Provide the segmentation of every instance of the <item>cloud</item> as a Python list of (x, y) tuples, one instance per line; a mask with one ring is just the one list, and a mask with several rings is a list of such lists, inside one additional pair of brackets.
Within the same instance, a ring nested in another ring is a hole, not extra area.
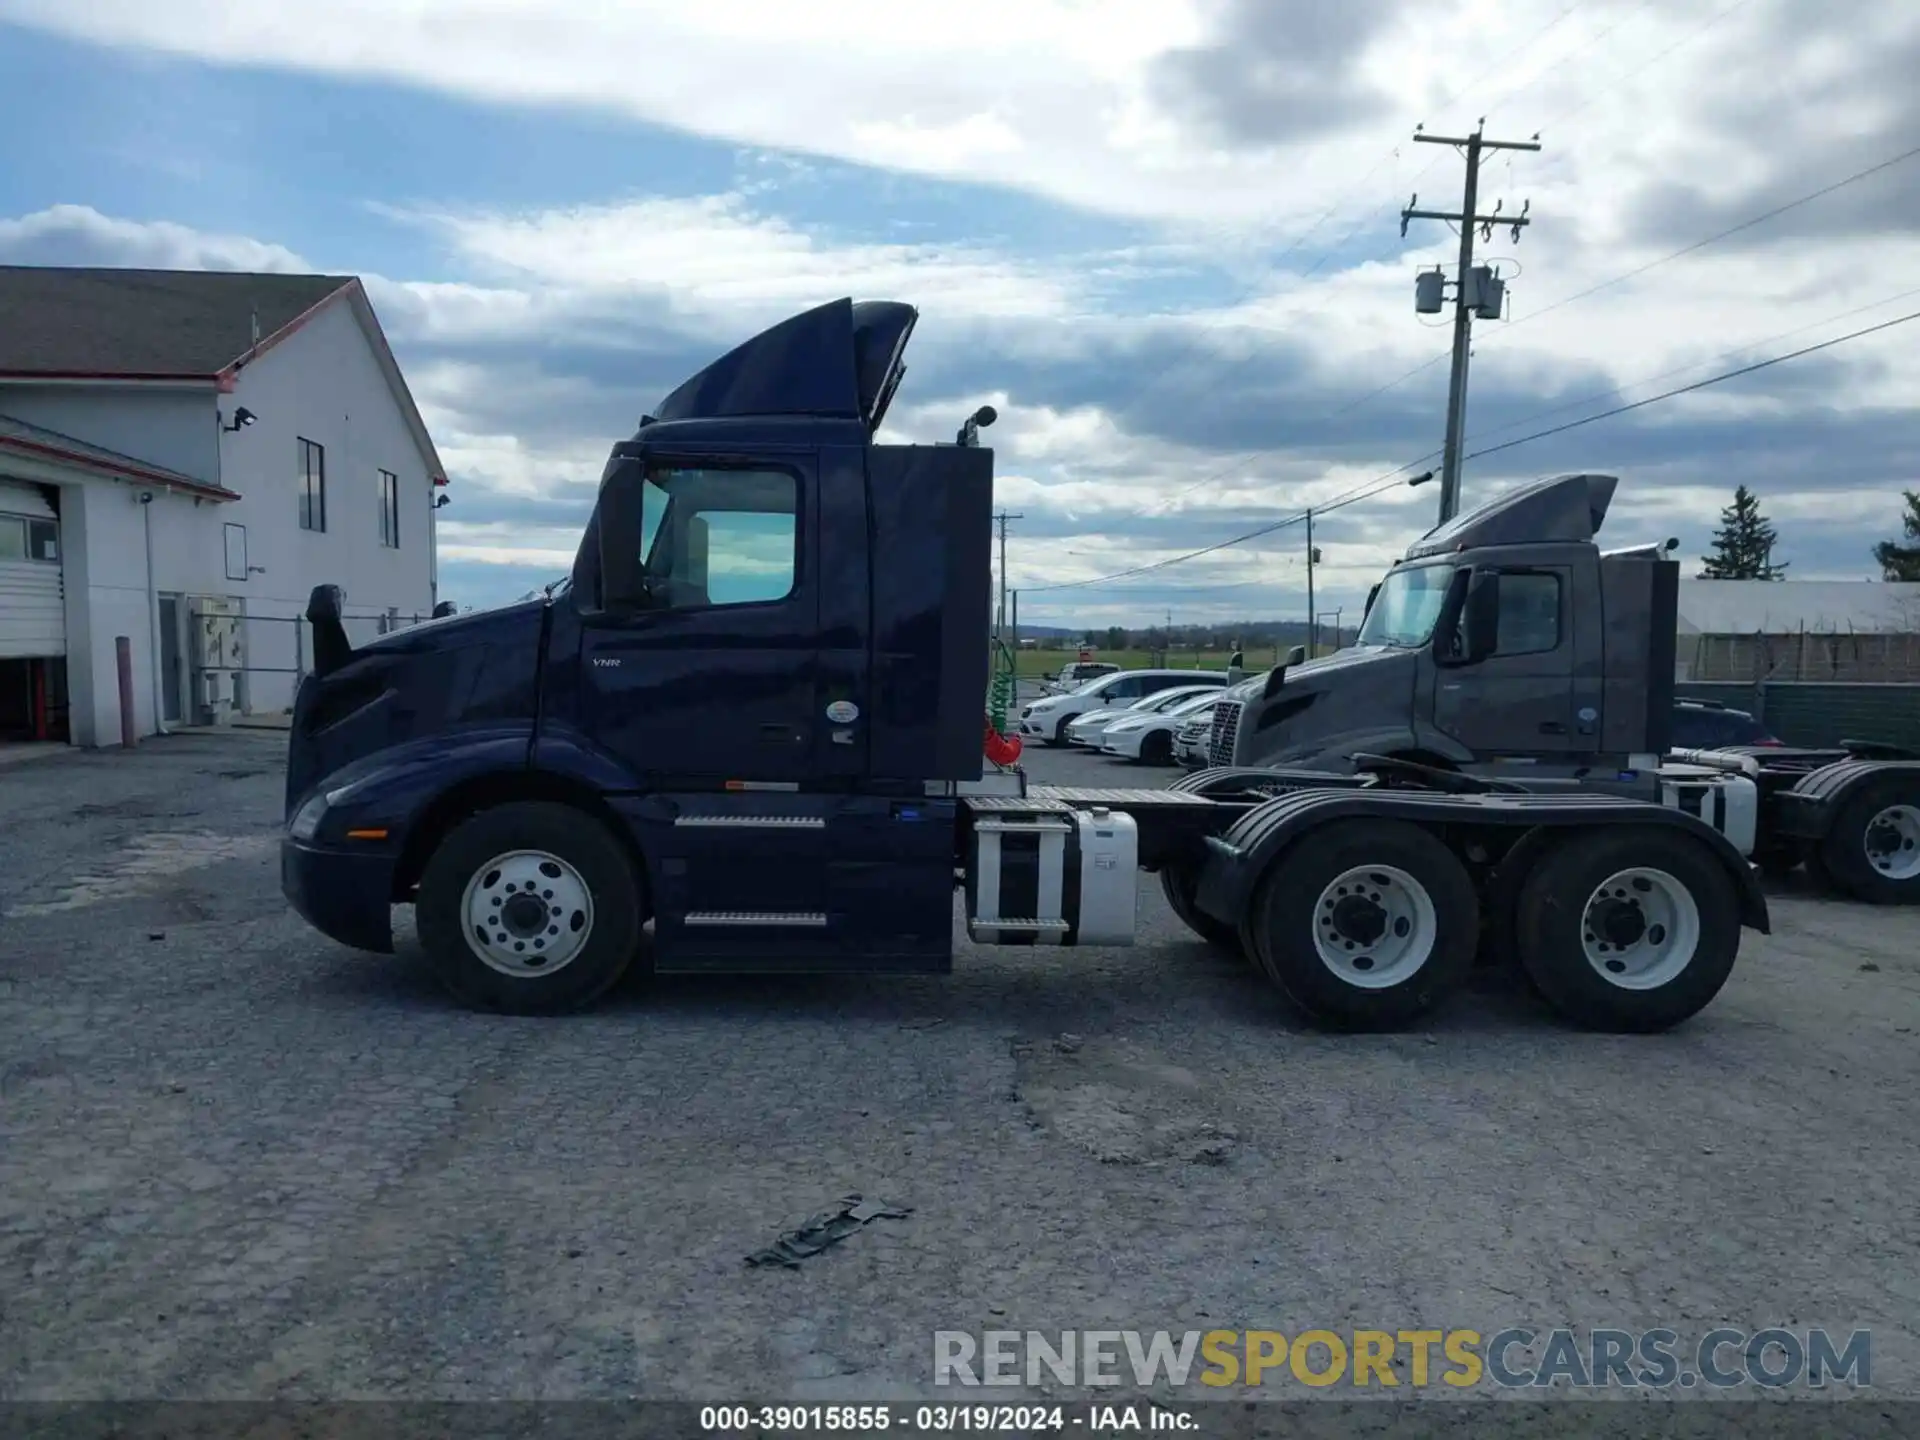
[(1148, 73), (1153, 91), (1172, 110), (1194, 116), (1214, 135), (1233, 145), (1266, 148), (1315, 138), (1358, 121), (1391, 114), (1392, 98), (1361, 63), (1370, 45), (1392, 27), (1404, 6), (1400, 0), (1350, 0), (1282, 6), (1263, 0), (1221, 0), (1203, 43), (1171, 49), (1154, 58)]
[(231, 270), (306, 273), (314, 269), (285, 246), (240, 236), (208, 234), (171, 221), (139, 221), (107, 216), (86, 205), (62, 204), (12, 220), (0, 219), (0, 259), (12, 264), (105, 265), (142, 268)]
[[(588, 203), (514, 206), (367, 196), (412, 242), (408, 265), (326, 254), (324, 268), (372, 269), (367, 285), (455, 479), (445, 575), (490, 597), (565, 569), (609, 446), (685, 374), (780, 315), (843, 294), (906, 298), (924, 311), (889, 437), (941, 441), (980, 402), (994, 403), (999, 501), (1019, 512), (1011, 563), (1030, 620), (1142, 621), (1172, 604), (1204, 617), (1304, 610), (1304, 525), (1102, 588), (1041, 594), (1037, 586), (1151, 564), (1296, 515), (1432, 455), (1441, 441), (1448, 331), (1411, 313), (1410, 275), (1453, 259), (1456, 237), (1425, 221), (1399, 236), (1400, 203), (1457, 204), (1460, 156), (1409, 140), (1414, 121), (1455, 133), (1484, 111), (1492, 134), (1545, 133), (1542, 153), (1488, 159), (1481, 204), (1533, 202), (1521, 244), (1499, 232), (1480, 249), (1511, 278), (1509, 318), (1476, 326), (1467, 430), (1474, 451), (1919, 307), (1918, 160), (1673, 259), (1671, 253), (1897, 152), (1919, 131), (1920, 10), (1886, 5), (1842, 23), (1801, 0), (1650, 6), (1619, 0), (1427, 7), (994, 0), (956, 31), (923, 0), (799, 12), (730, 0), (664, 8), (412, 0), (373, 19), (369, 0), (253, 11), (190, 0), (161, 18), (124, 0), (78, 7), (0, 0), (0, 15), (117, 44), (445, 88), (484, 99), (617, 112), (749, 146), (714, 193), (612, 193)], [(1910, 406), (1920, 375), (1920, 324), (1467, 463), (1467, 502), (1552, 469), (1605, 469), (1625, 478), (1609, 537), (1624, 543), (1676, 534), (1697, 555), (1734, 483), (1752, 484), (1781, 528), (1796, 576), (1864, 576), (1920, 466)], [(66, 207), (0, 223), (0, 251), (43, 260), (289, 266), (324, 242), (292, 232), (249, 241)], [(1389, 491), (1316, 520), (1320, 599), (1350, 606), (1433, 514), (1432, 488)], [(1004, 227), (1005, 201), (980, 182), (1153, 224), (1110, 225), (1041, 202)], [(969, 183), (904, 187), (901, 171)]]

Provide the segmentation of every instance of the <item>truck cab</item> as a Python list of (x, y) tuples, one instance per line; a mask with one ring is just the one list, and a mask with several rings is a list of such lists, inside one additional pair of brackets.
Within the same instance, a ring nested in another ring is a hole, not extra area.
[(661, 968), (722, 969), (761, 963), (771, 941), (789, 967), (944, 968), (950, 955), (953, 887), (951, 782), (980, 778), (987, 644), (992, 452), (975, 444), (884, 446), (873, 439), (900, 379), (916, 312), (904, 303), (838, 301), (795, 316), (740, 346), (676, 388), (611, 455), (568, 582), (521, 604), (430, 622), (349, 651), (327, 613), (339, 595), (315, 594), (316, 671), (301, 684), (291, 727), (283, 885), (308, 921), (348, 945), (390, 950), (389, 905), (420, 898), (420, 927), (473, 925), (472, 897), (438, 903), (431, 863), (465, 820), (504, 805), (578, 807), (600, 822), (641, 881), (615, 917), (564, 901), (587, 890), (582, 860), (551, 888), (537, 872), (513, 882), (566, 911), (535, 927), (534, 904), (501, 904), (525, 923), (482, 928), (493, 957), (509, 969), (565, 949), (567, 926), (633, 928), (651, 919)]
[(1647, 772), (1666, 749), (1671, 722), (1678, 567), (1659, 546), (1603, 553), (1595, 543), (1618, 483), (1611, 475), (1575, 474), (1535, 482), (1440, 526), (1415, 543), (1375, 588), (1354, 644), (1328, 657), (1277, 668), (1235, 688), (1215, 710), (1211, 755), (1214, 764), (1345, 770), (1356, 752), (1404, 758), (1451, 769), (1485, 771), (1524, 766), (1530, 775), (1590, 776), (1595, 770)]

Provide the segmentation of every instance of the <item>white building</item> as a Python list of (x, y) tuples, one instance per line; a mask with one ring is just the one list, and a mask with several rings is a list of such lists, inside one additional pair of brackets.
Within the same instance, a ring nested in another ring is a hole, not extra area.
[(1733, 581), (1682, 579), (1677, 590), (1676, 678), (1683, 681), (1749, 682), (1761, 679), (1874, 683), (1920, 682), (1920, 584), (1870, 581)]
[(286, 708), (312, 650), (299, 617), (315, 584), (339, 583), (359, 635), (428, 616), (436, 603), (435, 507), (445, 473), (359, 279), (341, 276), (0, 267), (0, 735), (64, 736), (80, 746), (118, 743), (122, 728), (116, 640), (128, 640), (136, 732)]

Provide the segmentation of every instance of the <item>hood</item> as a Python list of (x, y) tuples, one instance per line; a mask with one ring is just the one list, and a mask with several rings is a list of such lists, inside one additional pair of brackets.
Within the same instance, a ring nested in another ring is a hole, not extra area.
[(1264, 675), (1246, 705), (1239, 723), (1235, 764), (1286, 764), (1301, 757), (1318, 754), (1341, 737), (1377, 728), (1384, 718), (1405, 716), (1421, 651), (1381, 646), (1351, 647), (1287, 670), (1282, 687), (1270, 697), (1263, 697)]
[(354, 648), (355, 658), (368, 654), (400, 655), (459, 648), (476, 643), (485, 643), (503, 628), (513, 629), (522, 617), (538, 614), (549, 603), (545, 595), (541, 595), (488, 609), (457, 614), (427, 621), (380, 636)]

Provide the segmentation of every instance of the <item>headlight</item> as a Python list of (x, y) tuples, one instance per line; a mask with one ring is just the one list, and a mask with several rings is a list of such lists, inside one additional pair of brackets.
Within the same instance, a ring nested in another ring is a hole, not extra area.
[(362, 789), (369, 782), (364, 779), (347, 785), (316, 793), (299, 808), (288, 828), (291, 838), (301, 841), (313, 840), (330, 808), (341, 803)]
[(294, 840), (305, 841), (313, 839), (328, 808), (329, 795), (322, 793), (313, 796), (298, 809), (289, 827), (289, 834)]

